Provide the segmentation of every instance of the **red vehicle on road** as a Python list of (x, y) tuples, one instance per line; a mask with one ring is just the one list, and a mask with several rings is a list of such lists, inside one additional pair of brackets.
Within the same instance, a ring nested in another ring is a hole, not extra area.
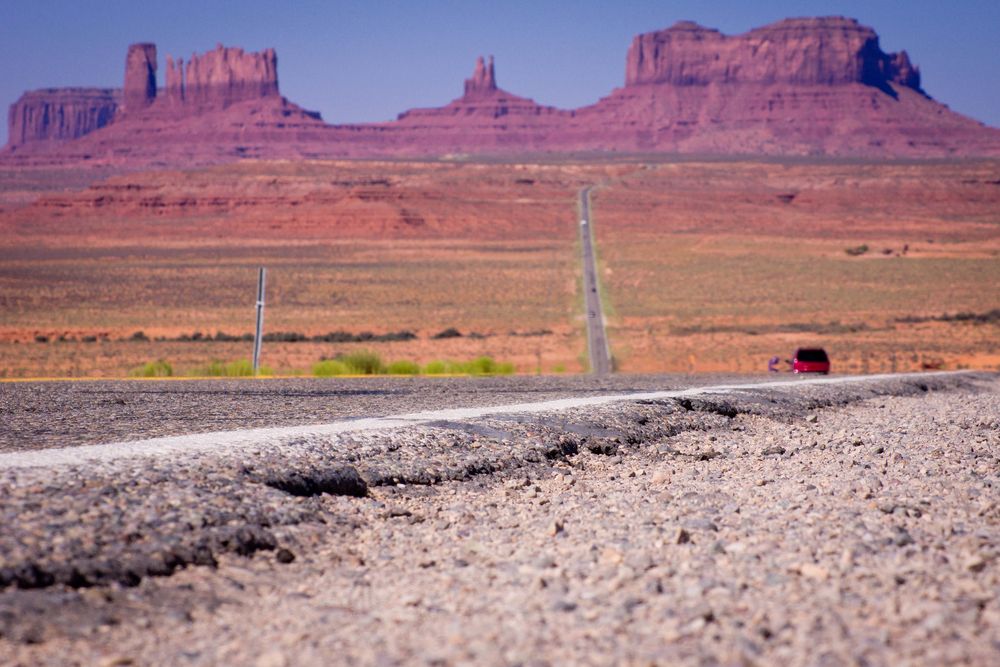
[(829, 374), (831, 367), (830, 361), (828, 356), (824, 349), (820, 348), (797, 348), (791, 361), (793, 373), (814, 373)]

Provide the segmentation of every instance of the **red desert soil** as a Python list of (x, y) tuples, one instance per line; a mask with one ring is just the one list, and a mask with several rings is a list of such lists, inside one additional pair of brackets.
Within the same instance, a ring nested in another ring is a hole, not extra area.
[[(1000, 163), (993, 161), (867, 163), (719, 162), (649, 165), (595, 192), (596, 231), (614, 314), (611, 340), (623, 370), (761, 370), (771, 355), (786, 357), (799, 345), (823, 345), (831, 354), (836, 372), (856, 372), (944, 366), (997, 367), (1000, 363), (1000, 216)], [(961, 313), (987, 315), (976, 320), (942, 322), (931, 319)]]
[[(832, 353), (835, 372), (999, 365), (997, 318), (988, 315), (1000, 306), (1000, 161), (876, 162), (761, 161), (633, 158), (618, 161), (484, 162), (247, 162), (203, 169), (119, 174), (80, 189), (81, 176), (70, 171), (4, 173), (0, 181), (0, 373), (9, 376), (119, 376), (147, 361), (165, 357), (180, 371), (191, 371), (213, 359), (231, 360), (250, 356), (248, 342), (125, 340), (141, 329), (148, 338), (250, 333), (257, 266), (270, 269), (265, 330), (306, 334), (414, 331), (410, 341), (354, 343), (285, 342), (265, 344), (264, 363), (279, 373), (306, 372), (318, 359), (364, 346), (388, 360), (492, 357), (514, 363), (519, 372), (582, 371), (585, 347), (580, 310), (576, 199), (579, 187), (594, 183), (594, 221), (613, 350), (621, 371), (762, 371), (771, 355), (788, 356), (797, 345), (822, 344)], [(976, 320), (939, 320), (960, 311), (981, 315)], [(456, 338), (431, 338), (451, 326), (466, 334)]]

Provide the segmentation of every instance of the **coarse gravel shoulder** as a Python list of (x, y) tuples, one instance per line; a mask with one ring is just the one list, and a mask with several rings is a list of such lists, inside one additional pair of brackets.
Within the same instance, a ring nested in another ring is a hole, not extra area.
[[(0, 457), (42, 456), (32, 465), (0, 465), (0, 665), (463, 665), (662, 664), (917, 665), (1000, 664), (1000, 375), (968, 372), (793, 382), (773, 380), (726, 388), (721, 378), (702, 378), (697, 388), (682, 378), (569, 378), (428, 383), (463, 400), (383, 398), (375, 415), (421, 412), (421, 419), (372, 422), (377, 428), (324, 429), (324, 421), (369, 416), (359, 406), (337, 415), (317, 415), (309, 428), (258, 429), (236, 449), (205, 420), (167, 431), (135, 429), (72, 442), (81, 450), (130, 437), (212, 445), (47, 464), (44, 457), (68, 443), (56, 437), (40, 448), (9, 447)], [(64, 397), (65, 386), (5, 385), (5, 405), (29, 405), (17, 387)], [(294, 391), (289, 385), (219, 383), (219, 392)], [(271, 407), (265, 427), (302, 425), (303, 417)], [(156, 397), (136, 399), (148, 416), (169, 414)], [(389, 379), (365, 385), (330, 384), (329, 389), (408, 386)], [(430, 412), (458, 403), (475, 411)], [(101, 419), (80, 422), (99, 432)], [(238, 398), (210, 398), (235, 407)]]

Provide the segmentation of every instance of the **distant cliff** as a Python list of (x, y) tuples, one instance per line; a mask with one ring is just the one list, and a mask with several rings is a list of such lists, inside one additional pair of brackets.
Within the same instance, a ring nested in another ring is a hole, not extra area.
[(624, 84), (590, 106), (567, 110), (544, 105), (498, 87), (495, 60), (479, 58), (459, 97), (442, 106), (406, 110), (392, 122), (331, 125), (280, 96), (274, 49), (254, 53), (224, 46), (186, 60), (166, 58), (164, 88), (157, 89), (157, 52), (154, 44), (134, 44), (128, 50), (123, 91), (88, 89), (51, 89), (27, 93), (10, 108), (10, 142), (0, 155), (7, 164), (123, 163), (128, 164), (208, 164), (244, 158), (412, 157), (471, 154), (606, 152), (883, 157), (931, 157), (1000, 155), (1000, 131), (948, 109), (922, 90), (920, 72), (905, 51), (884, 53), (875, 30), (846, 17), (792, 18), (733, 36), (686, 21), (635, 37), (627, 53)]
[(157, 90), (157, 49), (154, 43), (136, 43), (128, 47), (125, 64), (123, 89), (75, 88), (51, 88), (26, 92), (10, 108), (8, 114), (9, 149), (39, 144), (48, 151), (55, 144), (77, 139), (119, 121), (140, 116), (152, 124), (165, 120), (196, 116), (212, 109), (223, 109), (239, 102), (269, 98), (280, 99), (277, 72), (277, 56), (272, 48), (255, 54), (220, 45), (214, 50), (201, 55), (193, 55), (186, 64), (180, 59), (167, 58), (166, 89)]
[(45, 89), (26, 92), (9, 108), (8, 119), (9, 146), (17, 147), (36, 142), (40, 143), (63, 142), (78, 138), (110, 124), (114, 119), (120, 104), (120, 92), (112, 89), (86, 88), (62, 88), (58, 89)]
[(202, 55), (193, 55), (186, 63), (181, 59), (167, 58), (166, 94), (167, 100), (172, 106), (192, 108), (205, 107), (225, 108), (237, 102), (279, 96), (276, 52), (271, 48), (258, 53), (248, 53), (241, 49), (218, 45), (216, 49)]
[(636, 36), (627, 55), (626, 86), (666, 83), (678, 86), (748, 83), (752, 84), (839, 85), (859, 83), (882, 88), (893, 82), (919, 91), (920, 76), (905, 52), (888, 54), (881, 51), (876, 32), (853, 19), (831, 17), (823, 18), (789, 19), (736, 36), (728, 36), (692, 22), (680, 22), (668, 29)]

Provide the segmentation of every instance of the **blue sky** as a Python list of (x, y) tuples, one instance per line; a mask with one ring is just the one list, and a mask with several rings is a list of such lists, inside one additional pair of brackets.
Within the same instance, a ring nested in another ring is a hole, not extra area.
[[(996, 32), (1000, 24), (1000, 0), (920, 0), (814, 1), (644, 0), (552, 2), (548, 0), (481, 2), (450, 0), (291, 1), (133, 0), (12, 0), (5, 4), (0, 32), (0, 105), (12, 104), (24, 90), (60, 86), (121, 86), (127, 44), (138, 41), (154, 41), (159, 48), (161, 86), (165, 56), (205, 52), (219, 43), (255, 50), (273, 46), (278, 52), (280, 88), (287, 98), (307, 108), (320, 111), (327, 122), (387, 121), (409, 107), (442, 105), (461, 94), (463, 79), (471, 74), (476, 55), (495, 54), (498, 83), (508, 91), (567, 109), (591, 103), (623, 83), (626, 51), (633, 35), (671, 26), (677, 20), (690, 19), (732, 35), (790, 16), (848, 15), (877, 30), (884, 51), (907, 50), (922, 72), (925, 91), (954, 110), (1000, 127), (1000, 54)], [(7, 139), (4, 123), (0, 143)]]

